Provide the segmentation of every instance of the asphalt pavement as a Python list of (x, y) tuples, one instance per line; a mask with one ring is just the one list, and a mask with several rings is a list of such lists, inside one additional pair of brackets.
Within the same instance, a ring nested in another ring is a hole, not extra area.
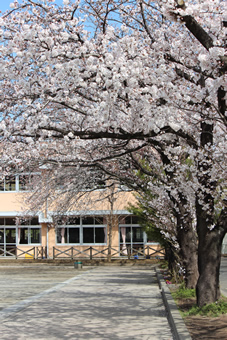
[[(88, 339), (130, 340), (134, 339), (159, 340), (172, 340), (173, 336), (167, 318), (167, 314), (162, 299), (155, 272), (150, 266), (124, 266), (108, 266), (89, 268), (85, 271), (79, 271), (73, 268), (67, 269), (62, 273), (61, 268), (56, 269), (36, 266), (36, 270), (31, 268), (32, 276), (28, 268), (20, 268), (17, 274), (17, 282), (15, 283), (16, 276), (12, 268), (10, 275), (5, 268), (5, 275), (8, 275), (6, 291), (7, 301), (6, 306), (1, 299), (0, 322), (0, 328), (1, 340), (7, 339), (14, 340), (27, 339), (25, 340)], [(34, 283), (35, 288), (33, 292), (31, 287)]]
[[(162, 292), (168, 300), (169, 310), (164, 306), (154, 267), (141, 265), (127, 266), (86, 267), (82, 270), (77, 270), (70, 266), (51, 266), (42, 264), (38, 265), (31, 264), (18, 266), (10, 265), (0, 266), (0, 336), (2, 340), (37, 340), (74, 339), (78, 340), (89, 339), (130, 340), (134, 339), (155, 340), (189, 339), (181, 318), (173, 302), (164, 281)], [(227, 257), (223, 257), (221, 262), (220, 281), (221, 291), (223, 295), (227, 296)], [(176, 325), (176, 330), (169, 328), (170, 315)]]

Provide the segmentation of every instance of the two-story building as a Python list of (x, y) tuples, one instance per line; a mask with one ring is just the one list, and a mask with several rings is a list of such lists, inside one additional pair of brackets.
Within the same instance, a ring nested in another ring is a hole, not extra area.
[(10, 257), (23, 258), (106, 258), (108, 253), (113, 257), (145, 257), (163, 255), (163, 254), (155, 251), (160, 248), (158, 244), (147, 239), (146, 233), (142, 229), (138, 222), (136, 217), (131, 215), (127, 210), (128, 203), (136, 203), (135, 197), (131, 191), (123, 190), (116, 190), (114, 194), (114, 204), (111, 205), (107, 195), (102, 195), (106, 198), (100, 199), (100, 191), (105, 189), (98, 190), (87, 193), (89, 204), (79, 204), (77, 208), (65, 212), (60, 214), (46, 206), (43, 211), (39, 211), (34, 215), (25, 204), (25, 199), (31, 193), (26, 190), (26, 184), (32, 176), (31, 174), (20, 174), (4, 177), (0, 182), (0, 258), (6, 258)]

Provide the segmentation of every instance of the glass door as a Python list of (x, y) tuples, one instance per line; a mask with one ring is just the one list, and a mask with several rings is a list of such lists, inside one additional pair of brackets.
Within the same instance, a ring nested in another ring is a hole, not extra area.
[(144, 233), (141, 227), (139, 226), (130, 226), (124, 225), (126, 226), (120, 226), (120, 245), (121, 255), (141, 255), (143, 251), (144, 241)]
[(11, 228), (7, 227), (1, 227), (0, 230), (0, 256), (15, 256), (16, 254), (16, 228), (14, 227)]

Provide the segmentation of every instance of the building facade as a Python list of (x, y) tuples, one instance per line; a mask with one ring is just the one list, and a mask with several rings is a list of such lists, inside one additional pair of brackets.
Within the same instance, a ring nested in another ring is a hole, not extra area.
[(28, 218), (28, 209), (24, 202), (29, 193), (26, 189), (25, 183), (29, 181), (30, 175), (24, 173), (23, 175), (9, 176), (1, 180), (0, 185), (0, 258), (7, 258), (11, 257), (36, 259), (43, 258), (70, 258), (74, 259), (79, 258), (104, 258), (108, 256), (119, 258), (145, 257), (156, 256), (162, 256), (164, 252), (159, 252), (160, 246), (156, 242), (148, 241), (146, 234), (138, 223), (137, 218), (131, 215), (127, 210), (128, 204), (137, 202), (132, 192), (116, 190), (114, 202), (112, 206), (107, 198), (97, 199), (97, 195), (101, 196), (99, 190), (91, 192), (87, 195), (89, 204), (80, 204), (79, 207), (60, 214), (55, 211), (47, 208), (35, 214), (31, 212)]

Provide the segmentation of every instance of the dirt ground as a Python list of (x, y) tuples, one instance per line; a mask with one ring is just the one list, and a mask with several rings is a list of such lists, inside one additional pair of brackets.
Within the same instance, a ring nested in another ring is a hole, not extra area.
[(192, 316), (187, 318), (185, 321), (187, 327), (193, 340), (227, 340), (227, 315), (222, 315), (224, 316), (209, 318), (211, 317)]
[[(193, 340), (227, 340), (227, 314), (217, 317), (192, 316), (189, 316), (184, 319), (186, 325)], [(195, 304), (195, 299), (189, 299), (186, 301), (178, 301), (178, 305), (185, 311)]]

